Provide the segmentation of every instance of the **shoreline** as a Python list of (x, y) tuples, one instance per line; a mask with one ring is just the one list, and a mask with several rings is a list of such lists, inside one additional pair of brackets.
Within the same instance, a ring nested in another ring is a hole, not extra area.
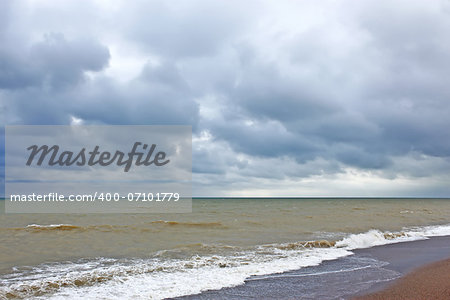
[(432, 263), (421, 267), (412, 271), (391, 283), (387, 285), (384, 289), (361, 296), (354, 297), (352, 300), (362, 300), (401, 299), (415, 299), (419, 300), (424, 299), (450, 299), (450, 258), (444, 260)]
[[(431, 264), (450, 260), (450, 236), (442, 236), (421, 240), (402, 242), (377, 246), (371, 248), (352, 250), (354, 254), (333, 260), (323, 261), (320, 265), (302, 268), (298, 270), (261, 277), (248, 278), (242, 285), (214, 290), (205, 291), (199, 294), (182, 296), (173, 299), (241, 299), (249, 298), (262, 299), (358, 299), (362, 300), (369, 299), (387, 299), (385, 298), (363, 298), (389, 288), (399, 282), (410, 272), (419, 268), (427, 268)], [(443, 273), (435, 272), (437, 279)], [(399, 297), (398, 299), (412, 299)]]
[(404, 277), (417, 270), (428, 266), (437, 262), (441, 262), (450, 259), (450, 236), (444, 236), (440, 237), (433, 237), (425, 240), (421, 240), (377, 246), (371, 248), (354, 250), (355, 255), (361, 255), (373, 257), (390, 264), (385, 267), (398, 272), (402, 275), (399, 279), (374, 284), (370, 289), (358, 293), (354, 296), (358, 297), (382, 291), (389, 287), (396, 282)]

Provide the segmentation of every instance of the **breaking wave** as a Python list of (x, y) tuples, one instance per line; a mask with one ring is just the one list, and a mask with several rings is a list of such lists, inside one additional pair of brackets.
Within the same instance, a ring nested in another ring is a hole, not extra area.
[(217, 222), (197, 222), (199, 223), (191, 222), (185, 222), (169, 221), (160, 220), (156, 221), (152, 221), (151, 224), (158, 224), (170, 226), (190, 227), (209, 227), (213, 228), (222, 227), (227, 227), (222, 224), (223, 223)]
[[(374, 229), (363, 233), (351, 234), (338, 241), (324, 240), (262, 245), (246, 249), (234, 246), (222, 245), (190, 244), (183, 247), (205, 250), (181, 257), (166, 255), (170, 250), (160, 251), (145, 259), (116, 259), (102, 258), (72, 262), (45, 264), (34, 267), (17, 268), (14, 272), (0, 277), (0, 298), (26, 298), (49, 299), (75, 298), (92, 299), (114, 299), (133, 298), (160, 299), (200, 293), (202, 291), (234, 286), (242, 284), (251, 277), (256, 275), (261, 276), (280, 273), (305, 267), (318, 265), (324, 261), (351, 255), (354, 249), (367, 248), (379, 245), (424, 239), (434, 236), (450, 235), (450, 224), (446, 225), (411, 228), (396, 232), (385, 232)], [(61, 224), (47, 226), (48, 230), (60, 229), (69, 231), (72, 225)], [(38, 225), (30, 225), (30, 228), (42, 228)]]

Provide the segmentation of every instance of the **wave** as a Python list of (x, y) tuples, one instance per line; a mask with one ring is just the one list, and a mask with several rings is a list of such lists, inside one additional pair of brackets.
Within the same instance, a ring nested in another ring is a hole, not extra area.
[(381, 245), (425, 239), (435, 236), (445, 236), (450, 235), (450, 224), (442, 225), (419, 227), (411, 227), (402, 231), (396, 232), (382, 231), (374, 229), (368, 231), (368, 232), (356, 234), (352, 234), (339, 241), (336, 242), (336, 247), (350, 250), (368, 248)]
[(219, 227), (225, 228), (223, 227), (227, 227), (222, 224), (223, 223), (217, 222), (184, 222), (170, 221), (158, 220), (156, 221), (152, 221), (151, 224), (160, 224), (170, 226), (190, 227), (210, 227), (214, 228)]
[(367, 208), (361, 207), (353, 207), (352, 210), (356, 211), (363, 210), (367, 210)]
[[(240, 285), (254, 276), (266, 276), (317, 265), (327, 260), (332, 260), (353, 254), (352, 250), (380, 245), (424, 239), (435, 236), (450, 235), (450, 224), (446, 225), (409, 228), (397, 232), (383, 231), (374, 229), (363, 233), (351, 234), (337, 241), (324, 240), (262, 245), (245, 249), (234, 246), (219, 245), (192, 244), (183, 246), (194, 249), (201, 248), (209, 251), (194, 252), (182, 258), (165, 254), (172, 250), (164, 250), (146, 259), (112, 259), (102, 258), (65, 263), (45, 264), (35, 267), (18, 269), (13, 273), (0, 277), (0, 298), (19, 298), (56, 299), (64, 298), (111, 299), (133, 298), (160, 299), (195, 294), (205, 291)], [(217, 252), (226, 248), (226, 252)]]
[(38, 231), (61, 230), (66, 230), (83, 229), (81, 228), (83, 227), (69, 224), (54, 224), (46, 225), (30, 224), (25, 227), (25, 229), (30, 229)]
[(335, 241), (322, 240), (318, 240), (316, 241), (301, 241), (293, 243), (289, 243), (276, 245), (268, 245), (265, 247), (275, 247), (279, 249), (286, 250), (302, 249), (309, 248), (329, 248), (334, 247), (336, 243)]
[(204, 290), (219, 289), (225, 286), (233, 286), (244, 283), (247, 278), (253, 275), (264, 275), (282, 272), (320, 264), (323, 260), (335, 259), (352, 253), (342, 249), (319, 249), (319, 251), (311, 250), (300, 252), (280, 254), (276, 253), (261, 255), (256, 251), (240, 252), (230, 256), (213, 255), (195, 256), (180, 260), (174, 259), (162, 261), (157, 259), (119, 260), (112, 262), (103, 263), (99, 261), (64, 264), (50, 268), (43, 266), (33, 269), (32, 275), (25, 275), (19, 272), (1, 283), (8, 284), (0, 290), (0, 298), (62, 298), (83, 298), (94, 299), (98, 298), (115, 299), (142, 298), (159, 299), (199, 293)]
[(108, 224), (100, 225), (93, 225), (83, 226), (68, 224), (51, 224), (45, 225), (35, 224), (31, 224), (24, 227), (6, 227), (0, 228), (1, 231), (21, 231), (37, 233), (40, 232), (53, 232), (57, 231), (80, 232), (96, 231), (107, 232), (112, 232), (135, 231), (148, 231), (152, 228), (144, 228), (135, 226), (125, 225), (106, 225)]
[(24, 227), (6, 227), (0, 228), (0, 231), (21, 231), (38, 233), (39, 232), (53, 232), (57, 231), (78, 232), (98, 231), (105, 232), (144, 231), (142, 232), (155, 231), (159, 231), (158, 226), (176, 227), (201, 228), (217, 228), (226, 229), (228, 227), (219, 222), (182, 222), (158, 220), (150, 222), (148, 227), (125, 225), (89, 225), (85, 226), (69, 224), (49, 224), (45, 225), (39, 224), (30, 224)]

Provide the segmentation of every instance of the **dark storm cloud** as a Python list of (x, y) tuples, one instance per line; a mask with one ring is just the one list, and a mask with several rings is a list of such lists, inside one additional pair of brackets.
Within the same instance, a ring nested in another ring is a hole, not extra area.
[(19, 91), (7, 91), (3, 93), (9, 99), (8, 106), (11, 114), (20, 117), (20, 122), (30, 124), (66, 124), (70, 122), (72, 116), (83, 119), (86, 123), (101, 124), (192, 124), (195, 128), (198, 115), (198, 108), (196, 103), (192, 101), (189, 89), (180, 77), (176, 79), (178, 70), (169, 64), (164, 64), (159, 66), (145, 66), (141, 75), (134, 80), (124, 85), (120, 85), (108, 78), (102, 78), (92, 81), (67, 87), (65, 82), (59, 81), (58, 87), (66, 87), (49, 91), (44, 88), (30, 88)]
[(62, 87), (76, 83), (83, 77), (83, 73), (87, 71), (99, 71), (106, 67), (110, 56), (107, 48), (95, 41), (76, 41), (68, 42), (62, 34), (53, 34), (46, 34), (43, 41), (32, 46), (31, 51), (31, 59), (37, 66), (41, 70), (45, 70), (44, 77), (45, 83), (53, 87)]
[[(450, 112), (448, 80), (450, 29), (446, 13), (438, 9), (424, 11), (418, 6), (404, 10), (399, 6), (385, 14), (381, 7), (389, 8), (390, 4), (382, 3), (373, 11), (370, 6), (356, 10), (354, 24), (344, 28), (349, 36), (354, 35), (353, 44), (348, 45), (338, 37), (326, 32), (327, 28), (313, 29), (295, 36), (289, 44), (294, 46), (287, 51), (286, 56), (292, 55), (292, 64), (287, 69), (278, 61), (269, 63), (265, 60), (241, 64), (238, 87), (229, 90), (230, 102), (239, 107), (242, 119), (256, 119), (260, 125), (251, 129), (242, 122), (235, 122), (211, 125), (212, 133), (230, 142), (236, 151), (260, 155), (279, 156), (286, 155), (294, 157), (299, 154), (311, 159), (321, 157), (337, 160), (346, 165), (369, 169), (389, 168), (392, 164), (392, 157), (406, 155), (412, 151), (418, 151), (428, 156), (450, 157), (450, 130), (450, 119), (445, 117)], [(276, 120), (283, 132), (269, 127), (270, 122)], [(251, 59), (258, 57), (259, 49), (255, 48)], [(259, 140), (265, 140), (264, 148)], [(306, 70), (309, 76), (304, 76)]]
[(266, 157), (277, 157), (287, 155), (294, 157), (300, 161), (304, 161), (312, 158), (317, 147), (314, 143), (306, 138), (294, 134), (285, 130), (282, 125), (276, 122), (248, 123), (242, 120), (228, 120), (221, 122), (218, 120), (207, 125), (210, 130), (218, 139), (222, 139), (228, 142), (235, 151), (251, 155)]
[[(101, 75), (93, 79), (88, 74), (96, 74), (108, 67), (110, 56), (109, 48), (92, 37), (78, 37), (68, 38), (62, 33), (52, 31), (37, 33), (38, 39), (30, 44), (27, 39), (18, 37), (30, 35), (33, 30), (15, 33), (13, 27), (9, 26), (9, 30), (5, 30), (0, 48), (0, 82), (1, 116), (7, 124), (68, 124), (73, 117), (82, 118), (85, 123), (116, 124), (191, 124), (195, 126), (198, 115), (198, 106), (192, 99), (193, 94), (179, 72), (178, 67), (169, 61), (153, 64), (143, 64), (141, 74), (129, 82), (121, 84), (113, 78)], [(9, 11), (9, 15), (21, 13)]]
[[(7, 45), (2, 47), (0, 78), (0, 88), (7, 89), (14, 89), (27, 88), (31, 86), (41, 86), (45, 85), (48, 88), (62, 88), (67, 86), (76, 84), (83, 79), (84, 72), (89, 71), (100, 71), (107, 65), (109, 58), (109, 52), (107, 48), (95, 41), (83, 40), (67, 41), (63, 35), (58, 33), (49, 33), (44, 35), (43, 40), (34, 44), (27, 50), (23, 49), (24, 45)], [(19, 54), (15, 49), (20, 47)]]
[(248, 114), (252, 114), (256, 117), (264, 116), (274, 120), (286, 122), (299, 119), (314, 119), (321, 116), (326, 115), (337, 109), (332, 101), (327, 101), (325, 93), (319, 90), (315, 90), (306, 82), (301, 79), (294, 78), (293, 76), (283, 76), (275, 66), (267, 67), (259, 65), (248, 67), (245, 63), (241, 70), (243, 74), (236, 88), (231, 90), (230, 99), (246, 110)]
[(62, 34), (54, 33), (47, 33), (37, 42), (28, 47), (27, 43), (20, 43), (19, 39), (13, 44), (14, 40), (7, 38), (2, 50), (6, 54), (1, 56), (0, 59), (3, 63), (0, 72), (0, 96), (5, 109), (2, 113), (7, 123), (36, 124), (66, 124), (70, 120), (68, 112), (77, 97), (73, 95), (75, 91), (81, 90), (80, 86), (85, 80), (85, 71), (99, 71), (108, 65), (109, 52), (106, 47), (93, 40), (78, 40), (68, 41)]
[[(107, 79), (103, 82), (98, 82), (95, 88), (87, 88), (81, 96), (79, 100), (74, 103), (73, 111), (80, 117), (88, 121), (99, 121), (108, 124), (148, 124), (152, 125), (189, 124), (195, 127), (197, 122), (198, 114), (198, 106), (193, 100), (194, 94), (179, 73), (178, 69), (170, 62), (155, 66), (147, 64), (139, 77), (123, 86), (117, 85)], [(86, 110), (87, 105), (93, 109)]]
[[(258, 177), (284, 179), (340, 175), (349, 167), (372, 172), (390, 179), (399, 176), (433, 176), (433, 169), (439, 174), (450, 173), (450, 85), (450, 6), (447, 1), (424, 2), (420, 1), (388, 1), (294, 2), (290, 1), (247, 3), (229, 1), (222, 3), (194, 0), (177, 2), (160, 1), (125, 3), (109, 6), (89, 5), (89, 17), (81, 16), (87, 5), (76, 1), (65, 4), (74, 14), (68, 17), (66, 10), (33, 7), (31, 17), (36, 19), (36, 29), (18, 17), (20, 8), (31, 4), (15, 5), (1, 9), (0, 82), (1, 115), (8, 124), (68, 124), (73, 117), (82, 119), (85, 123), (116, 124), (192, 124), (195, 136), (208, 136), (193, 144), (194, 172), (223, 178), (223, 183)], [(141, 60), (133, 77), (121, 82), (107, 71), (127, 63), (125, 53)], [(64, 23), (58, 15), (67, 16)], [(123, 52), (111, 51), (121, 47)]]

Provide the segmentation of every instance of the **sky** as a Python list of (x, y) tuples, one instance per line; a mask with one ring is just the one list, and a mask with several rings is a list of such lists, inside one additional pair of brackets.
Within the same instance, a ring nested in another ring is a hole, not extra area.
[[(191, 125), (193, 132), (192, 148), (193, 196), (211, 196), (390, 197), (450, 197), (450, 1), (385, 0), (367, 1), (251, 1), (172, 0), (160, 1), (82, 1), (7, 0), (0, 2), (0, 120), (2, 125), (35, 124), (58, 125), (81, 124)], [(0, 164), (4, 166), (4, 131), (1, 131)], [(0, 180), (4, 182), (4, 168), (0, 168)]]

